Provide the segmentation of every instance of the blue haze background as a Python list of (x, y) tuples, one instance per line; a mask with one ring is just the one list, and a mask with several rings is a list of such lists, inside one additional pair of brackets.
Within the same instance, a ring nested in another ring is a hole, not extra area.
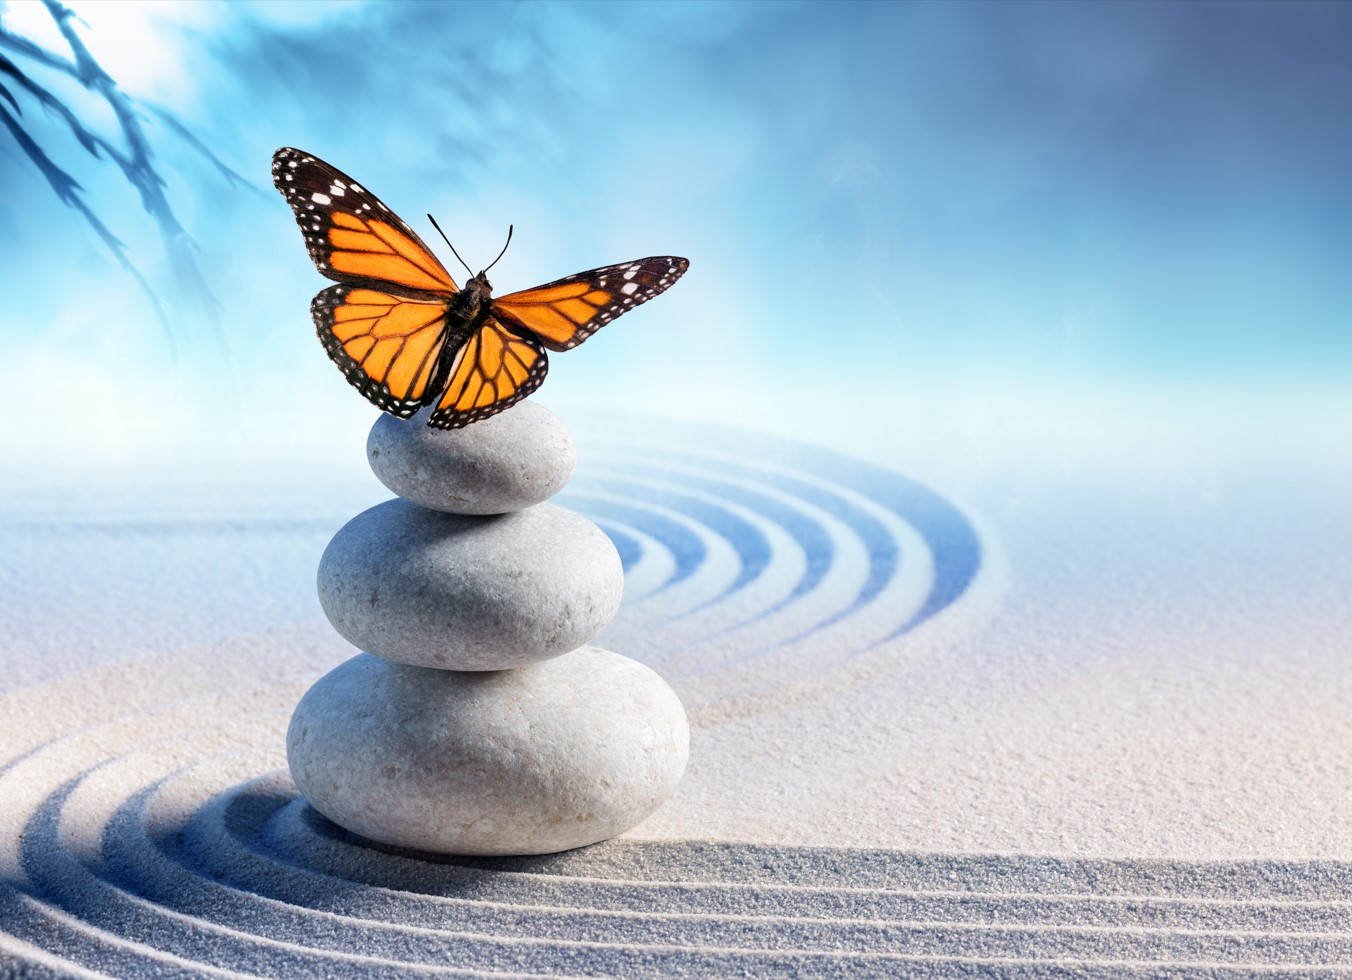
[[(296, 144), (355, 176), (432, 240), (424, 212), (433, 211), (476, 270), (498, 250), (510, 221), (517, 235), (492, 277), (500, 294), (603, 263), (664, 252), (689, 256), (692, 270), (674, 290), (554, 362), (540, 399), (558, 410), (730, 419), (789, 435), (885, 440), (913, 424), (941, 430), (952, 418), (1003, 423), (1031, 400), (1042, 405), (1033, 428), (1060, 425), (1108, 391), (1118, 415), (1163, 405), (1221, 404), (1255, 430), (1295, 400), (1323, 427), (1352, 359), (1352, 7), (1346, 4), (574, 3), (97, 4), (74, 2), (85, 44), (129, 96), (170, 112), (249, 186), (236, 186), (153, 114), (145, 122), (158, 166), (219, 304), (219, 334), (176, 296), (162, 245), (135, 192), (108, 163), (89, 158), (59, 118), (23, 102), (27, 131), (70, 173), (170, 308), (176, 354), (142, 293), (74, 211), (62, 205), (8, 133), (0, 131), (0, 260), (7, 296), (0, 318), (10, 369), (3, 448), (11, 461), (77, 468), (170, 459), (223, 467), (250, 457), (350, 458), (375, 412), (347, 387), (315, 342), (307, 302), (321, 286), (287, 208), (268, 180), (271, 151)], [(6, 29), (69, 56), (40, 3), (0, 5)], [(118, 138), (106, 106), (55, 73), (32, 69), (96, 129)]]

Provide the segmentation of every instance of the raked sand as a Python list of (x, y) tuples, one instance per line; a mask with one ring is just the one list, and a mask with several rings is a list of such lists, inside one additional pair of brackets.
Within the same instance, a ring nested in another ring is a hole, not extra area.
[(376, 848), (329, 824), (299, 798), (285, 768), (283, 739), (291, 709), (315, 678), (353, 653), (321, 617), (313, 574), (326, 541), (356, 511), (388, 496), (360, 467), (320, 474), (192, 487), (131, 479), (123, 489), (11, 485), (0, 526), (6, 642), (0, 661), (0, 975), (240, 973), (275, 975), (728, 975), (1241, 974), (1274, 968), (1352, 970), (1352, 458), (1300, 428), (1256, 446), (1149, 420), (1132, 429), (1064, 428), (1035, 448), (971, 434), (883, 441), (867, 431), (754, 440), (723, 426), (576, 426), (580, 466), (560, 501), (600, 523), (626, 560), (625, 606), (597, 643), (647, 662), (677, 688), (692, 719), (691, 765), (675, 798), (623, 839), (550, 857), (458, 860)]

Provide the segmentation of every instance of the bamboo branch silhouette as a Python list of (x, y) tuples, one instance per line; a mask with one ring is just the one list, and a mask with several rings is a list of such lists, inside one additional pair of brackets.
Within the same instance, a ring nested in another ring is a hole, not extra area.
[[(13, 60), (0, 54), (0, 79), (11, 79), (16, 90), (32, 98), (47, 112), (61, 119), (86, 152), (96, 158), (111, 161), (138, 192), (144, 211), (153, 219), (181, 296), (199, 313), (221, 358), (229, 365), (230, 355), (220, 320), (220, 307), (200, 269), (195, 256), (195, 242), (180, 222), (164, 191), (167, 183), (157, 167), (138, 104), (122, 90), (97, 61), (74, 28), (75, 13), (58, 0), (42, 0), (71, 53), (69, 60), (0, 26), (0, 48), (72, 78), (107, 102), (118, 124), (122, 147), (90, 131), (61, 99), (29, 77)], [(147, 295), (163, 328), (172, 355), (178, 348), (174, 322), (166, 314), (163, 303), (126, 253), (126, 247), (85, 202), (80, 185), (43, 150), (21, 124), (22, 111), (14, 93), (0, 85), (0, 95), (13, 109), (13, 113), (0, 104), (1, 122), (51, 186), (60, 201), (79, 212), (119, 263)], [(208, 160), (232, 186), (255, 187), (220, 161), (200, 140), (166, 110), (145, 106), (175, 135)]]
[(79, 196), (80, 185), (52, 161), (32, 139), (8, 110), (0, 106), (0, 121), (9, 130), (21, 147), (42, 173), (60, 200), (80, 213), (111, 252), (120, 266), (136, 281), (152, 305), (164, 329), (171, 356), (177, 357), (176, 342), (162, 303), (149, 283), (126, 255), (125, 246), (89, 208)]

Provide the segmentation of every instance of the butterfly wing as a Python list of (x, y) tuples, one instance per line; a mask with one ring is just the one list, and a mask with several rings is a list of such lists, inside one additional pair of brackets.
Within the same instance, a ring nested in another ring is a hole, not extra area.
[(435, 395), (438, 363), (447, 337), (445, 299), (410, 299), (381, 290), (341, 284), (322, 290), (312, 301), (312, 313), (319, 337), (329, 355), (352, 385), (377, 407), (400, 418), (408, 418)]
[(427, 424), (440, 428), (458, 428), (489, 417), (515, 404), (539, 387), (548, 372), (548, 359), (546, 353), (535, 339), (509, 330), (490, 315), (457, 352), (448, 373), (445, 389)]
[(442, 369), (448, 337), (448, 306), (460, 288), (418, 235), (375, 196), (340, 171), (300, 150), (284, 147), (273, 155), (273, 179), (294, 213), (317, 269), (340, 284), (321, 291), (312, 302), (312, 314), (325, 349), (354, 387), (385, 412), (408, 418), (425, 404), (436, 403), (429, 425), (454, 429), (488, 417), (516, 403), (538, 387), (549, 369), (544, 347), (560, 351), (576, 347), (607, 322), (669, 288), (689, 267), (685, 258), (661, 256), (595, 269), (506, 296), (491, 304), (491, 313), (460, 347), (450, 364)]
[(494, 315), (507, 326), (528, 331), (550, 350), (565, 351), (577, 346), (614, 318), (658, 295), (675, 283), (688, 268), (688, 259), (671, 256), (657, 256), (590, 270), (494, 300), (492, 306)]
[(452, 295), (458, 291), (456, 283), (418, 235), (380, 200), (339, 170), (300, 150), (284, 146), (273, 155), (273, 181), (294, 212), (313, 262), (323, 275), (339, 282), (381, 290), (396, 287), (421, 293)]

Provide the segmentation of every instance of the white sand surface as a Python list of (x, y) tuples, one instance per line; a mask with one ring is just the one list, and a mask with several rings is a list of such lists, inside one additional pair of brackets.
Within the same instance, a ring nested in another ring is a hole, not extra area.
[(282, 741), (289, 712), (310, 682), (353, 653), (322, 619), (313, 574), (326, 540), (353, 512), (387, 497), (356, 454), (349, 465), (265, 470), (206, 480), (145, 471), (96, 481), (9, 474), (0, 525), (0, 961), (1, 975), (262, 973), (266, 975), (543, 974), (552, 975), (1243, 974), (1274, 969), (1352, 971), (1352, 448), (1344, 437), (1352, 403), (1306, 392), (1258, 404), (1205, 397), (1064, 403), (891, 406), (857, 426), (748, 416), (741, 426), (571, 419), (581, 453), (577, 476), (561, 499), (614, 534), (628, 565), (625, 608), (597, 642), (650, 663), (678, 689), (693, 720), (691, 766), (676, 797), (624, 839), (560, 855), (497, 861), (436, 858), (374, 847), (325, 822), (303, 803), (286, 773)]

